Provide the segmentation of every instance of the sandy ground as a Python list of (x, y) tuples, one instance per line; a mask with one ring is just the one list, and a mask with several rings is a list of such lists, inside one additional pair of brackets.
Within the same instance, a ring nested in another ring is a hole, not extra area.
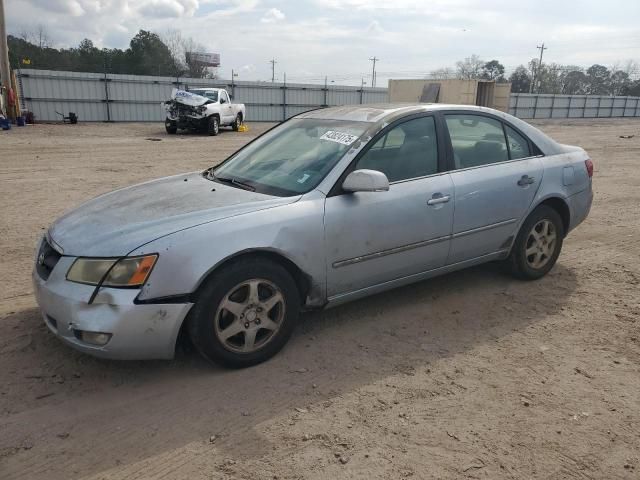
[(0, 479), (141, 479), (512, 478), (640, 479), (640, 120), (567, 121), (542, 122), (541, 127), (559, 141), (587, 147), (595, 162), (595, 203), (588, 221), (570, 235), (557, 265), (545, 279), (532, 283), (515, 282), (494, 264), (448, 275), (324, 312), (305, 315), (289, 345), (272, 361), (244, 371), (229, 371), (210, 366), (191, 353), (180, 353), (175, 361), (121, 363), (96, 360), (64, 347), (42, 324), (31, 292), (30, 275), (35, 240), (53, 219), (79, 202), (114, 188), (165, 175), (204, 168), (220, 160), (268, 126), (253, 124), (249, 133), (224, 132), (221, 136), (166, 136), (160, 124), (40, 125), (0, 133), (0, 248)]

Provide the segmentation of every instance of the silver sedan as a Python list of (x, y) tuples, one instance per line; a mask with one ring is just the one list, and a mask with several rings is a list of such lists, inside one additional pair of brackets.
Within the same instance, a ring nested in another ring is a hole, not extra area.
[(459, 269), (495, 260), (504, 260), (519, 279), (534, 280), (546, 275), (556, 262), (566, 235), (587, 217), (592, 201), (592, 162), (582, 148), (558, 144), (532, 126), (509, 115), (482, 107), (407, 104), (334, 107), (303, 113), (271, 129), (216, 167), (139, 184), (97, 197), (55, 221), (38, 246), (33, 277), (35, 293), (47, 326), (54, 334), (73, 347), (93, 355), (118, 359), (172, 358), (179, 333), (183, 331), (206, 358), (235, 368), (265, 361), (281, 349), (288, 340), (302, 310), (321, 309)]

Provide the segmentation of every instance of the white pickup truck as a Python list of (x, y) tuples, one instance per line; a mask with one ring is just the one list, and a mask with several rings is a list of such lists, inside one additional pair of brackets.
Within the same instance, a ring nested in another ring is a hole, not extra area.
[(231, 126), (235, 131), (239, 130), (246, 116), (245, 104), (233, 104), (229, 95), (225, 89), (215, 88), (199, 88), (187, 91), (183, 90), (173, 89), (171, 99), (164, 103), (166, 114), (165, 126), (167, 133), (174, 134), (180, 129), (188, 129), (194, 131), (204, 131), (213, 136), (218, 135), (220, 126)]

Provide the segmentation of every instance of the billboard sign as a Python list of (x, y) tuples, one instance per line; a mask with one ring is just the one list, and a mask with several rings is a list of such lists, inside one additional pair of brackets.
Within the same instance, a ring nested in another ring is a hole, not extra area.
[(198, 63), (205, 66), (210, 67), (216, 67), (220, 66), (220, 54), (216, 53), (194, 52), (187, 52), (186, 55), (188, 63)]

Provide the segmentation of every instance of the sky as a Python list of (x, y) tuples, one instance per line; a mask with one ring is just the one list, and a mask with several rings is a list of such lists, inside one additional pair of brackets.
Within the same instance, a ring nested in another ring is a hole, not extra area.
[(498, 59), (510, 71), (539, 54), (538, 46), (545, 42), (544, 61), (583, 66), (599, 63), (609, 66), (631, 60), (640, 61), (640, 0), (258, 0), (5, 0), (8, 33), (18, 34), (44, 26), (54, 47), (77, 46), (82, 39), (90, 38), (97, 47), (126, 48), (132, 36), (141, 28), (161, 34), (175, 28), (221, 56), (220, 77), (229, 79), (233, 68), (240, 80), (271, 80), (271, 59), (275, 59), (275, 78), (281, 82), (285, 73), (288, 82), (321, 83), (325, 77), (337, 84), (371, 84), (372, 57), (377, 57), (377, 86), (386, 86), (388, 78), (419, 78), (440, 67), (453, 67), (457, 61), (476, 53), (484, 60)]

